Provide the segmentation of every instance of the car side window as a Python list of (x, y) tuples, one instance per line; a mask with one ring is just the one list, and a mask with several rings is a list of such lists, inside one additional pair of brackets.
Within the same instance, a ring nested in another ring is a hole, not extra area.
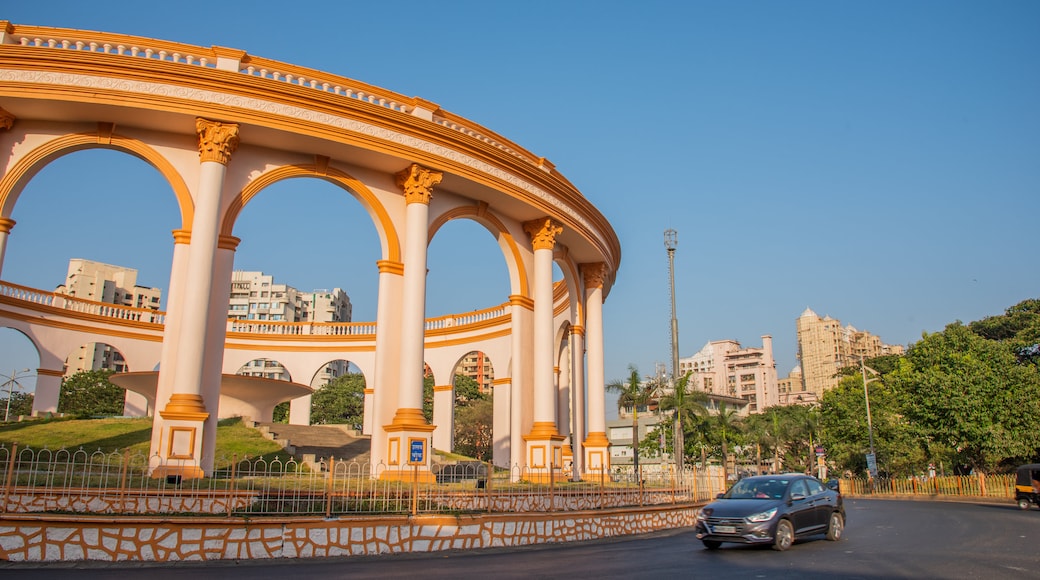
[(804, 480), (808, 487), (809, 495), (816, 495), (822, 493), (825, 489), (823, 485), (817, 480), (810, 479), (808, 480)]
[(804, 497), (808, 496), (807, 489), (805, 484), (805, 480), (797, 480), (792, 483), (790, 491), (790, 497), (800, 494)]

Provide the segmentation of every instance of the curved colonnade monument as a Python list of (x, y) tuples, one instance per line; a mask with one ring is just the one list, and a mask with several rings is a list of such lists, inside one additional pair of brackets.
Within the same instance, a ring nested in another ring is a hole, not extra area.
[[(50, 306), (37, 306), (35, 316), (24, 315), (9, 297), (0, 297), (0, 325), (23, 332), (40, 352), (35, 411), (55, 411), (65, 355), (87, 335), (118, 347), (131, 369), (159, 369), (153, 402), (153, 476), (201, 477), (212, 471), (222, 377), (261, 355), (279, 359), (294, 376), (313, 376), (329, 359), (350, 359), (366, 377), (364, 432), (371, 435), (371, 463), (386, 465), (381, 478), (431, 477), (431, 450), (449, 441), (451, 384), (436, 387), (434, 425), (422, 415), (424, 365), (438, 378), (451, 377), (457, 361), (468, 351), (484, 351), (494, 365), (494, 461), (498, 466), (523, 466), (534, 480), (560, 477), (564, 454), (572, 455), (576, 475), (595, 478), (610, 467), (605, 427), (602, 307), (620, 265), (620, 243), (606, 218), (549, 162), (490, 130), (420, 98), (404, 96), (354, 80), (217, 46), (205, 47), (111, 33), (0, 23), (0, 241), (0, 279), (5, 249), (18, 242), (14, 216), (21, 193), (39, 170), (64, 155), (90, 148), (112, 149), (144, 160), (163, 176), (177, 204), (180, 226), (172, 232), (173, 256), (164, 320), (112, 322), (89, 313), (48, 316)], [(376, 321), (322, 332), (270, 330), (278, 324), (233, 326), (226, 318), (238, 239), (234, 226), (244, 207), (274, 183), (298, 177), (318, 178), (334, 185), (363, 206), (380, 240)], [(464, 218), (488, 229), (508, 270), (510, 294), (484, 318), (440, 321), (426, 318), (427, 248), (442, 225)], [(554, 284), (553, 264), (564, 277)]]

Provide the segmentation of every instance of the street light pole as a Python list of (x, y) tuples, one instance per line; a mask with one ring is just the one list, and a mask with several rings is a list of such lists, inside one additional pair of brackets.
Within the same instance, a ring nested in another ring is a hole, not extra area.
[[(26, 378), (31, 375), (30, 369), (26, 368), (19, 371), (12, 372), (10, 375), (6, 375), (0, 374), (0, 378), (6, 378), (7, 380), (0, 387), (1, 388), (6, 387), (8, 396), (7, 398), (4, 422), (9, 421), (11, 400), (13, 395), (13, 391), (14, 387), (21, 389), (23, 388), (17, 379)], [(18, 376), (21, 373), (29, 373), (22, 376)]]
[[(677, 391), (679, 386), (678, 375), (678, 326), (677, 322), (674, 281), (674, 256), (677, 245), (677, 232), (673, 229), (665, 229), (664, 234), (664, 243), (668, 254), (669, 264), (669, 279), (671, 303), (671, 337), (672, 371), (671, 383), (673, 391), (673, 396), (677, 403), (682, 400)], [(675, 425), (673, 437), (673, 446), (677, 472), (681, 472), (684, 461), (684, 441), (681, 417), (682, 409), (676, 406)]]
[[(876, 475), (876, 457), (869, 400), (868, 385), (868, 381), (865, 374), (869, 367), (865, 367), (864, 356), (861, 355), (861, 373), (863, 381), (863, 388), (864, 392), (866, 413), (868, 424), (868, 428), (870, 451), (868, 458), (868, 474), (872, 480)], [(877, 372), (872, 369), (868, 369), (875, 373)]]

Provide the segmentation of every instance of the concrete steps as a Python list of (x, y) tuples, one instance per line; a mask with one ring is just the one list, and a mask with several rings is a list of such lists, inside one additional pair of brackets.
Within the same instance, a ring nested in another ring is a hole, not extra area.
[(314, 469), (319, 470), (318, 462), (332, 458), (338, 461), (354, 461), (367, 464), (370, 460), (370, 436), (360, 434), (344, 425), (292, 425), (276, 423), (255, 423), (254, 426), (267, 438), (277, 442), (298, 461)]

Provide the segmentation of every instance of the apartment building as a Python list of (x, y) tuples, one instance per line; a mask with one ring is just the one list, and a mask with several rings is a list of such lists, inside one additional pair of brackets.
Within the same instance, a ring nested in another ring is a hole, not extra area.
[(466, 376), (473, 379), (477, 383), (482, 394), (489, 395), (493, 394), (494, 372), (491, 363), (487, 356), (483, 352), (475, 351), (466, 354), (455, 369), (455, 373)]
[(692, 373), (688, 388), (706, 392), (714, 408), (722, 403), (744, 415), (761, 411), (770, 406), (779, 404), (779, 391), (771, 335), (762, 335), (762, 348), (744, 348), (735, 340), (709, 341), (695, 356), (679, 359), (679, 374)]
[[(56, 288), (55, 293), (105, 303), (158, 311), (160, 307), (162, 294), (161, 289), (137, 285), (138, 270), (84, 259), (70, 259), (65, 283)], [(81, 346), (71, 353), (66, 361), (65, 376), (70, 376), (78, 372), (96, 370), (128, 371), (126, 362), (121, 353), (104, 343), (90, 343)]]
[[(289, 285), (276, 283), (273, 276), (256, 271), (233, 271), (232, 276), (228, 310), (228, 319), (282, 322), (351, 322), (352, 306), (349, 297), (342, 289), (301, 291)], [(280, 380), (291, 380), (287, 372), (281, 364), (274, 360), (260, 359), (249, 362), (240, 369), (237, 374)], [(322, 386), (331, 380), (348, 372), (347, 361), (331, 361), (316, 377), (295, 381), (307, 383), (314, 387)]]
[(829, 316), (820, 317), (808, 307), (796, 321), (798, 344), (798, 355), (803, 385), (799, 392), (819, 400), (824, 392), (836, 386), (840, 379), (838, 373), (842, 368), (858, 365), (861, 359), (893, 354), (904, 354), (904, 346), (883, 344), (880, 338), (866, 331), (859, 330), (850, 325), (842, 326), (840, 321)]

